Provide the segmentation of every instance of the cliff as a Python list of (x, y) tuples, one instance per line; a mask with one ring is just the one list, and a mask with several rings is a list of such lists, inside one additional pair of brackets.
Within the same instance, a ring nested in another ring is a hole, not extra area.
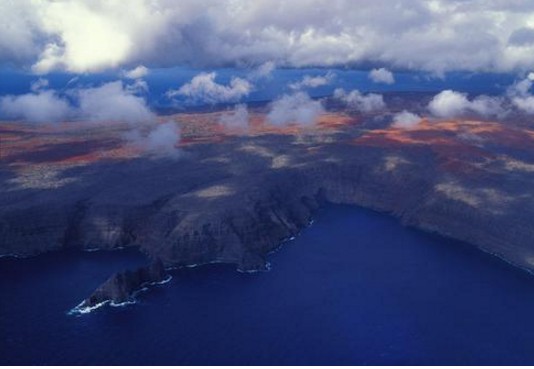
[(428, 140), (421, 144), (380, 141), (361, 130), (347, 130), (299, 136), (273, 134), (247, 137), (227, 137), (223, 143), (193, 145), (187, 149), (188, 157), (180, 160), (140, 157), (126, 161), (100, 161), (59, 171), (54, 167), (44, 167), (42, 177), (53, 184), (43, 188), (42, 182), (28, 179), (8, 170), (0, 171), (0, 254), (31, 256), (42, 252), (67, 248), (94, 249), (111, 249), (121, 247), (136, 247), (161, 264), (133, 272), (117, 273), (84, 302), (88, 307), (109, 300), (120, 303), (144, 284), (164, 279), (163, 268), (215, 262), (235, 264), (239, 270), (248, 271), (265, 269), (267, 255), (284, 240), (295, 235), (310, 222), (318, 208), (326, 202), (357, 205), (389, 213), (399, 218), (403, 224), (468, 242), (528, 270), (534, 270), (534, 145), (522, 151), (514, 147), (492, 144), (481, 148), (478, 143), (462, 143), (456, 135), (450, 143)]
[(85, 300), (72, 310), (73, 313), (81, 313), (90, 311), (93, 307), (100, 306), (108, 302), (115, 305), (134, 302), (134, 296), (144, 288), (151, 285), (163, 283), (171, 277), (166, 272), (164, 267), (161, 261), (156, 261), (148, 266), (132, 271), (128, 270), (114, 274), (100, 286)]

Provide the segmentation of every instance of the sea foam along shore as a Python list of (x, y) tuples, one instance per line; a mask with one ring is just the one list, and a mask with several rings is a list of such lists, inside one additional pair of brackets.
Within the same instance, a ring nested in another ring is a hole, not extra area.
[(79, 316), (90, 313), (95, 310), (107, 305), (114, 307), (122, 307), (138, 303), (137, 302), (136, 298), (141, 292), (148, 291), (150, 286), (161, 285), (168, 283), (172, 280), (172, 276), (170, 274), (167, 278), (161, 281), (155, 282), (146, 283), (141, 286), (141, 288), (134, 292), (131, 299), (127, 301), (119, 303), (116, 303), (111, 300), (107, 300), (99, 303), (93, 306), (89, 306), (85, 304), (85, 300), (67, 312), (67, 315)]
[[(148, 290), (150, 286), (166, 284), (173, 278), (170, 274), (169, 277), (162, 281), (158, 282), (152, 282), (143, 284), (139, 290), (135, 291), (132, 295), (132, 299), (121, 303), (115, 303), (110, 300), (103, 301), (93, 306), (89, 306), (85, 304), (85, 300), (70, 310), (69, 310), (67, 314), (77, 316), (88, 314), (106, 305), (109, 305), (113, 307), (123, 307), (137, 303), (136, 296), (141, 293)], [(191, 264), (178, 267), (170, 267), (165, 270), (170, 271), (182, 268), (195, 268), (203, 265), (216, 264), (224, 264), (223, 262), (216, 260), (202, 264)], [(296, 234), (288, 237), (280, 242), (278, 246), (269, 253), (270, 254), (275, 253), (288, 243), (294, 240), (299, 236), (301, 231)], [(242, 270), (238, 268), (237, 271), (241, 273), (247, 273), (249, 274), (261, 272), (266, 272), (271, 270), (271, 263), (267, 262), (264, 269), (252, 270)], [(314, 223), (314, 219), (310, 219), (307, 224), (306, 228), (311, 227)]]

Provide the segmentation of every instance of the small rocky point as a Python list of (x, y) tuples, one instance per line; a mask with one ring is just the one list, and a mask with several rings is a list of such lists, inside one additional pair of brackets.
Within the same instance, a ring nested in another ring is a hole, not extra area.
[(88, 307), (95, 306), (108, 301), (114, 304), (119, 304), (132, 301), (135, 293), (149, 285), (162, 282), (169, 278), (169, 274), (166, 271), (162, 262), (159, 260), (146, 267), (139, 268), (136, 270), (128, 270), (120, 272), (114, 274), (91, 294), (83, 303), (81, 307), (87, 306)]
[[(267, 255), (305, 227), (324, 203), (356, 205), (387, 213), (398, 218), (402, 224), (467, 242), (527, 270), (534, 271), (534, 126), (522, 116), (511, 116), (501, 123), (467, 120), (422, 123), (419, 127), (407, 130), (390, 127), (391, 116), (358, 117), (349, 112), (339, 112), (329, 118), (329, 124), (304, 132), (258, 132), (248, 135), (223, 135), (205, 126), (219, 127), (217, 120), (203, 113), (175, 117), (182, 125), (186, 145), (182, 159), (120, 156), (121, 130), (95, 127), (84, 135), (95, 139), (80, 143), (72, 132), (57, 131), (44, 135), (32, 126), (0, 124), (0, 134), (13, 137), (3, 148), (0, 164), (0, 255), (32, 256), (55, 250), (72, 249), (113, 249), (135, 247), (157, 262), (146, 268), (114, 274), (84, 302), (90, 307), (108, 301), (119, 303), (130, 301), (132, 292), (166, 277), (165, 268), (216, 263), (234, 264), (241, 271), (265, 270)], [(390, 102), (417, 112), (420, 96), (393, 96)], [(250, 113), (261, 119), (261, 109)], [(106, 149), (115, 155), (101, 156)]]

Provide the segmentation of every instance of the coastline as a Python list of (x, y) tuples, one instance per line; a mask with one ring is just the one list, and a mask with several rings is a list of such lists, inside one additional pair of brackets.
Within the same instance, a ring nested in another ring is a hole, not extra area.
[[(412, 229), (418, 232), (440, 238), (462, 243), (467, 247), (472, 248), (485, 255), (486, 255), (499, 262), (503, 262), (518, 271), (534, 276), (534, 272), (530, 269), (514, 263), (502, 256), (487, 250), (477, 245), (443, 234), (438, 231), (432, 231), (412, 225), (408, 225), (402, 224), (400, 217), (390, 213), (356, 205), (329, 203), (323, 208), (318, 210), (319, 212), (324, 211), (324, 208), (331, 206), (338, 206), (359, 209), (381, 215), (392, 219), (404, 228)], [(68, 315), (80, 315), (87, 314), (104, 306), (108, 305), (115, 308), (132, 305), (138, 302), (136, 298), (138, 295), (158, 285), (162, 285), (168, 283), (173, 278), (171, 274), (166, 280), (159, 282), (151, 282), (143, 284), (140, 288), (133, 291), (131, 300), (120, 303), (113, 303), (110, 299), (93, 306), (84, 306), (84, 301), (68, 312)], [(269, 251), (267, 255), (271, 255), (280, 251), (290, 243), (299, 237), (302, 231), (310, 227), (315, 223), (315, 219), (311, 219), (306, 227), (302, 229), (294, 236), (287, 237), (276, 247)], [(192, 269), (214, 264), (235, 265), (224, 261), (215, 260), (206, 263), (175, 266), (171, 266), (164, 269), (168, 272), (183, 269)], [(251, 274), (272, 271), (271, 264), (268, 260), (264, 269), (250, 270), (241, 270), (236, 265), (236, 272), (246, 274)], [(96, 250), (99, 251), (107, 251), (105, 250)]]

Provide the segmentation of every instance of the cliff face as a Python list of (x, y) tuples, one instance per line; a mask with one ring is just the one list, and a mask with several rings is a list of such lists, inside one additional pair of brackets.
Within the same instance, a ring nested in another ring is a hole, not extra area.
[[(362, 139), (361, 132), (348, 132), (329, 135), (236, 137), (214, 145), (197, 145), (188, 149), (189, 157), (180, 160), (139, 158), (124, 162), (100, 162), (73, 168), (54, 174), (57, 186), (42, 188), (18, 178), (10, 171), (0, 171), (2, 186), (0, 194), (0, 254), (31, 256), (42, 252), (72, 247), (83, 249), (110, 249), (127, 246), (138, 247), (152, 259), (162, 261), (146, 269), (115, 274), (84, 303), (94, 305), (106, 300), (121, 302), (142, 285), (163, 279), (163, 268), (213, 262), (233, 263), (242, 271), (265, 269), (267, 255), (284, 240), (295, 235), (308, 224), (316, 210), (326, 202), (352, 204), (390, 213), (408, 225), (466, 241), (530, 270), (534, 269), (534, 164), (534, 149), (520, 152), (521, 157), (512, 158), (510, 149), (492, 145), (484, 155), (463, 155), (455, 146), (449, 153), (433, 145), (396, 145)], [(64, 178), (75, 178), (66, 184)]]
[(164, 282), (170, 278), (165, 269), (161, 261), (156, 261), (148, 266), (132, 271), (128, 270), (114, 274), (100, 286), (85, 300), (72, 311), (76, 313), (88, 311), (93, 307), (109, 302), (113, 304), (120, 304), (133, 302), (134, 295), (147, 286)]

